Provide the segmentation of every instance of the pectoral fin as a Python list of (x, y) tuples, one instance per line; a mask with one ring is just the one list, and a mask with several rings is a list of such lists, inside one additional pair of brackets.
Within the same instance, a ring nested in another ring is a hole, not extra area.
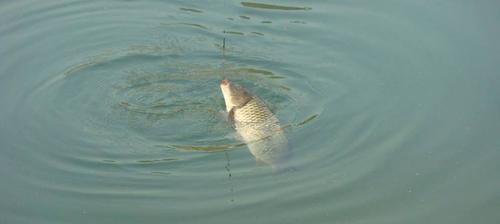
[(233, 107), (228, 113), (228, 121), (232, 123), (233, 125), (234, 123), (234, 114), (235, 108)]

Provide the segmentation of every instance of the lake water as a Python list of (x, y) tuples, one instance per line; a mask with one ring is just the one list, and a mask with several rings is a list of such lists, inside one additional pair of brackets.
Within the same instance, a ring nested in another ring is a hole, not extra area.
[[(269, 0), (256, 2), (215, 1), (1, 1), (0, 9), (0, 223), (393, 223), (500, 223), (500, 208), (500, 3), (492, 0), (382, 1), (297, 1)], [(290, 161), (296, 169), (278, 175), (270, 167), (257, 164), (245, 145), (241, 144), (221, 112), (225, 107), (218, 83), (224, 77), (242, 84), (265, 101), (283, 124), (293, 155)]]

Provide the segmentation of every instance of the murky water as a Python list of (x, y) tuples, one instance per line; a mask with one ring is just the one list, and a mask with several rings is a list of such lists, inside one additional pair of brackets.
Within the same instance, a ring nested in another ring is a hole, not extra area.
[[(0, 8), (0, 223), (378, 223), (499, 223), (500, 169), (500, 53), (499, 4), (494, 1), (246, 1), (3, 1)], [(259, 166), (222, 115), (225, 105), (218, 85), (222, 77), (241, 83), (266, 102), (283, 123), (293, 153), (292, 162), (297, 170), (277, 175), (267, 166)]]

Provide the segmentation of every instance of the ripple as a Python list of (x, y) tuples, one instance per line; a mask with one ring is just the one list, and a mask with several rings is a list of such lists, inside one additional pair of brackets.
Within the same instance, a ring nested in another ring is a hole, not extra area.
[(224, 31), (224, 33), (235, 35), (239, 35), (242, 36), (245, 34), (243, 32), (233, 31)]
[(242, 5), (249, 8), (265, 9), (274, 10), (310, 10), (313, 8), (309, 7), (304, 7), (288, 6), (272, 4), (261, 3), (251, 2), (241, 2)]
[(250, 33), (255, 34), (260, 36), (264, 36), (264, 34), (259, 32), (252, 32)]
[(192, 151), (211, 152), (218, 152), (230, 150), (236, 148), (240, 148), (247, 145), (244, 143), (236, 143), (238, 144), (218, 145), (208, 145), (204, 146), (184, 145), (172, 145), (168, 147), (173, 147), (177, 149), (178, 150)]
[(209, 28), (203, 25), (192, 23), (186, 23), (180, 22), (178, 23), (161, 23), (159, 24), (167, 26), (178, 25), (192, 27), (206, 30), (207, 29)]
[[(470, 54), (460, 55), (465, 38), (457, 33), (457, 13), (438, 14), (442, 8), (410, 3), (395, 8), (388, 4), (327, 3), (317, 2), (310, 7), (248, 2), (225, 3), (106, 1), (59, 3), (12, 2), (2, 4), (0, 16), (5, 23), (0, 29), (1, 55), (0, 70), (1, 157), (4, 197), (6, 222), (23, 218), (26, 223), (77, 222), (84, 219), (68, 220), (81, 213), (102, 221), (116, 216), (133, 223), (142, 215), (172, 222), (199, 223), (218, 223), (243, 217), (250, 221), (295, 223), (299, 220), (326, 222), (334, 216), (337, 221), (354, 222), (395, 220), (410, 217), (426, 217), (439, 207), (429, 206), (422, 201), (435, 198), (434, 188), (444, 189), (451, 198), (464, 192), (449, 187), (461, 180), (466, 184), (469, 174), (495, 164), (493, 150), (483, 149), (481, 154), (458, 154), (454, 151), (477, 147), (463, 139), (483, 140), (480, 148), (496, 138), (478, 130), (494, 130), (495, 126), (472, 115), (494, 111), (486, 91), (474, 91), (490, 77), (469, 78), (466, 74), (482, 66), (488, 71), (493, 69), (491, 61), (470, 60)], [(223, 76), (243, 85), (264, 100), (281, 121), (293, 152), (292, 161), (297, 169), (280, 175), (272, 175), (269, 167), (258, 166), (246, 146), (234, 136), (234, 130), (224, 119), (224, 103), (218, 84)], [(464, 5), (453, 4), (464, 16), (471, 40), (488, 44), (485, 28), (477, 29), (482, 17), (468, 15)], [(403, 203), (409, 205), (399, 217), (391, 216), (393, 209)], [(483, 44), (465, 45), (466, 53), (477, 54)], [(488, 198), (496, 192), (485, 188), (480, 197)], [(479, 198), (467, 208), (477, 209), (483, 201)], [(267, 220), (254, 220), (260, 211)], [(281, 216), (284, 207), (291, 213)], [(430, 20), (440, 22), (428, 27)], [(462, 102), (476, 101), (465, 107)], [(457, 175), (450, 179), (448, 170)], [(227, 46), (222, 49), (223, 37)]]
[(180, 10), (190, 12), (199, 13), (203, 13), (203, 11), (198, 9), (190, 8), (179, 8)]
[[(298, 128), (315, 118), (304, 118), (297, 114), (297, 100), (307, 86), (288, 86), (284, 80), (298, 79), (302, 76), (282, 69), (286, 66), (256, 58), (245, 58), (233, 55), (226, 58), (222, 67), (219, 52), (191, 52), (189, 58), (200, 58), (199, 63), (192, 63), (169, 49), (154, 45), (143, 45), (119, 49), (110, 49), (70, 66), (40, 83), (27, 97), (19, 110), (26, 111), (36, 111), (32, 118), (37, 126), (33, 137), (40, 140), (43, 145), (65, 145), (71, 148), (57, 147), (51, 151), (34, 153), (47, 167), (62, 175), (83, 175), (89, 178), (96, 173), (109, 173), (113, 178), (144, 179), (166, 176), (196, 176), (196, 168), (202, 166), (206, 173), (220, 173), (220, 164), (207, 161), (202, 162), (208, 157), (229, 151), (245, 152), (246, 147), (232, 136), (233, 130), (221, 115), (224, 105), (218, 85), (223, 73), (231, 79), (244, 85), (267, 101), (272, 109), (288, 126)], [(98, 186), (75, 186), (71, 182), (59, 183), (49, 183), (42, 179), (30, 179), (29, 181), (58, 191), (99, 192), (109, 192), (110, 188), (104, 187), (100, 190)], [(253, 158), (246, 153), (238, 153), (231, 163), (239, 165), (239, 171), (249, 173), (255, 165), (247, 160)], [(42, 126), (49, 135), (57, 135), (60, 139), (52, 139), (40, 134)], [(55, 116), (44, 116), (51, 113)]]
[[(195, 180), (227, 182), (225, 173), (254, 180), (271, 174), (268, 167), (258, 167), (245, 145), (234, 137), (233, 130), (220, 113), (225, 106), (219, 87), (221, 77), (227, 77), (243, 85), (263, 99), (280, 119), (290, 138), (303, 134), (303, 130), (315, 127), (325, 116), (321, 112), (325, 102), (311, 84), (314, 79), (298, 69), (303, 64), (290, 62), (266, 53), (268, 49), (231, 42), (226, 48), (225, 58), (221, 56), (220, 46), (214, 48), (215, 43), (219, 43), (223, 33), (220, 25), (191, 19), (162, 22), (155, 21), (152, 33), (160, 40), (150, 40), (138, 43), (133, 41), (117, 46), (112, 45), (107, 30), (115, 28), (119, 17), (113, 17), (112, 23), (97, 26), (86, 26), (77, 31), (77, 35), (97, 37), (87, 44), (67, 46), (70, 59), (60, 64), (46, 64), (46, 69), (34, 83), (34, 88), (22, 88), (23, 95), (13, 110), (22, 115), (23, 130), (19, 130), (17, 147), (26, 152), (25, 160), (37, 161), (30, 166), (40, 168), (28, 174), (19, 174), (21, 179), (33, 186), (38, 186), (54, 194), (61, 195), (98, 198), (152, 198), (161, 194), (165, 198), (196, 192), (196, 188), (180, 188), (172, 182), (188, 183)], [(235, 28), (225, 32), (242, 39), (248, 36), (265, 36), (257, 26), (250, 30)], [(209, 12), (196, 9), (176, 8), (187, 13), (182, 16), (203, 16)], [(101, 9), (98, 14), (67, 14), (81, 22), (88, 15), (106, 14), (107, 9)], [(298, 158), (299, 163), (315, 164), (322, 157), (309, 158)], [(274, 180), (275, 185), (283, 186), (291, 181), (285, 178)], [(210, 193), (203, 193), (207, 203), (216, 200)], [(187, 31), (189, 35), (169, 35), (180, 30)], [(256, 186), (262, 190), (274, 184), (263, 183)], [(57, 181), (44, 178), (44, 173), (50, 173)], [(241, 187), (239, 193), (246, 192), (252, 195), (251, 190)], [(270, 9), (281, 9), (275, 6), (256, 5)], [(249, 17), (240, 16), (247, 23), (252, 22)], [(266, 34), (264, 39), (280, 37)], [(54, 59), (61, 60), (64, 54), (56, 55)], [(265, 19), (256, 17), (255, 23)], [(299, 174), (299, 179), (308, 179)], [(94, 51), (83, 51), (87, 47)], [(227, 192), (217, 192), (223, 195)]]
[[(233, 130), (221, 116), (224, 105), (218, 84), (223, 76), (243, 84), (266, 101), (291, 133), (312, 123), (320, 105), (298, 111), (303, 102), (317, 97), (307, 82), (303, 82), (305, 74), (294, 72), (293, 66), (287, 62), (280, 62), (258, 52), (258, 48), (249, 49), (236, 45), (227, 46), (227, 56), (222, 60), (219, 49), (197, 48), (190, 40), (179, 37), (168, 37), (155, 44), (132, 44), (122, 48), (107, 47), (90, 56), (77, 50), (87, 46), (71, 46), (75, 54), (63, 67), (50, 66), (32, 90), (23, 89), (25, 96), (17, 105), (16, 111), (26, 117), (24, 135), (19, 137), (22, 147), (29, 151), (29, 157), (37, 162), (33, 166), (42, 168), (34, 172), (49, 173), (65, 181), (52, 181), (39, 176), (19, 175), (33, 186), (41, 186), (52, 193), (100, 197), (151, 197), (160, 193), (166, 184), (161, 178), (197, 179), (203, 176), (216, 176), (226, 171), (224, 167), (230, 161), (234, 172), (253, 178), (269, 174), (269, 170), (261, 167), (256, 167), (252, 157), (246, 151), (246, 147), (232, 136)], [(187, 22), (160, 23), (160, 28), (192, 27), (188, 30), (204, 30), (198, 39), (217, 35), (209, 32), (213, 27)], [(106, 31), (111, 25), (90, 27), (80, 30), (81, 34)], [(186, 194), (189, 190), (174, 188), (169, 195)], [(118, 183), (132, 188), (115, 190)], [(228, 31), (229, 35), (246, 35), (242, 32)], [(195, 43), (210, 43), (213, 39), (209, 38)], [(42, 151), (36, 151), (40, 147), (49, 149)], [(78, 19), (82, 15), (71, 15)], [(232, 153), (229, 158), (224, 153)], [(264, 35), (258, 32), (252, 32), (257, 35)]]

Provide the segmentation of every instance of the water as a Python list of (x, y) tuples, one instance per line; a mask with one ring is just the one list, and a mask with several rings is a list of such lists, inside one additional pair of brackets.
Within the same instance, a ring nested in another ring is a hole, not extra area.
[[(221, 1), (3, 1), (0, 5), (0, 172), (0, 223), (371, 223), (497, 223), (500, 219), (499, 137), (500, 129), (500, 38), (498, 1), (448, 1), (279, 1), (243, 2), (226, 0)], [(224, 76), (244, 85), (267, 102), (286, 127), (286, 134), (292, 146), (295, 171), (275, 176), (269, 166), (258, 166), (246, 147), (235, 138), (231, 127), (220, 114), (225, 106), (217, 83)], [(224, 58), (221, 46), (224, 37), (227, 41)]]

